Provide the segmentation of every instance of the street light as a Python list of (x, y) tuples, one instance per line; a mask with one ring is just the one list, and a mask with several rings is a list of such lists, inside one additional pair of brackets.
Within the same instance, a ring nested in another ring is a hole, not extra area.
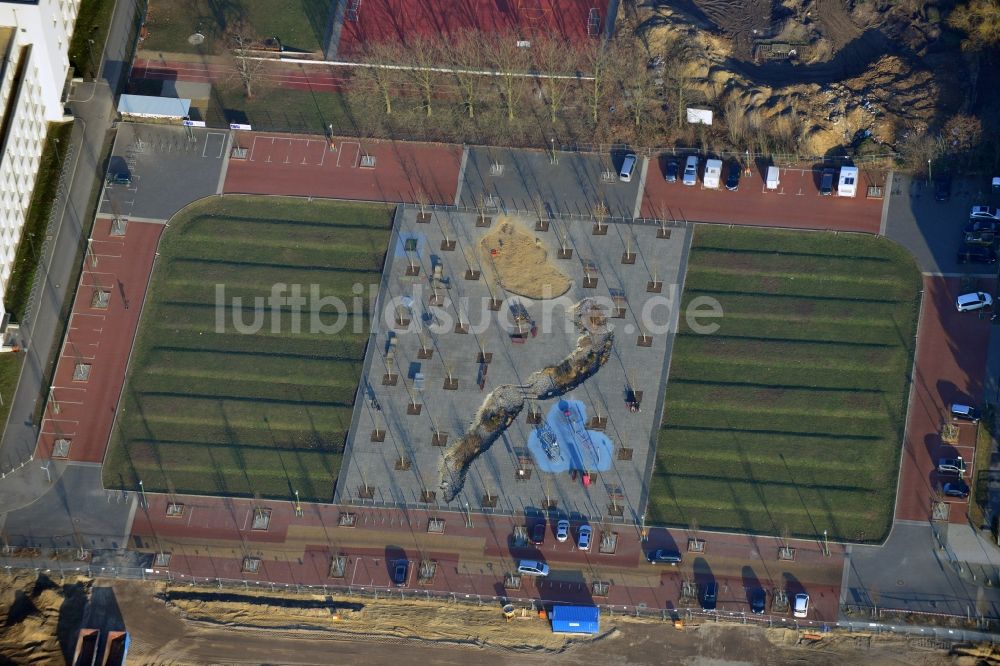
[(139, 479), (140, 491), (142, 499), (143, 508), (148, 509), (148, 503), (147, 499), (145, 495), (143, 481)]
[(932, 160), (928, 158), (927, 162), (928, 168), (928, 183), (929, 183), (933, 180), (932, 171)]

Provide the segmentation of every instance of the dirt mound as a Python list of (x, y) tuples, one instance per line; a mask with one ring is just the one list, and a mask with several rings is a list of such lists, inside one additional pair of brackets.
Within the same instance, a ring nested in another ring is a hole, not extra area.
[[(925, 130), (961, 98), (961, 79), (953, 73), (962, 66), (958, 56), (933, 51), (941, 33), (936, 13), (915, 14), (901, 5), (856, 4), (839, 0), (788, 0), (770, 5), (760, 19), (752, 18), (759, 9), (756, 0), (724, 3), (714, 0), (693, 0), (668, 6), (655, 4), (640, 23), (655, 54), (680, 40), (693, 41), (697, 46), (688, 77), (696, 98), (689, 101), (714, 106), (728, 132), (726, 144), (756, 146), (762, 133), (771, 135), (771, 152), (805, 156), (842, 155), (844, 148), (868, 139), (891, 148), (908, 132)], [(706, 29), (692, 30), (692, 24)]]
[(524, 230), (519, 222), (501, 216), (499, 226), (484, 237), (479, 244), (483, 266), (492, 266), (503, 288), (514, 294), (535, 300), (558, 297), (569, 290), (570, 280), (550, 261), (548, 252), (542, 244), (541, 240)]
[(13, 576), (0, 576), (0, 661), (8, 660), (18, 664), (44, 664), (63, 663), (66, 652), (72, 649), (87, 597), (89, 581), (67, 580), (60, 586), (43, 575), (32, 574)]

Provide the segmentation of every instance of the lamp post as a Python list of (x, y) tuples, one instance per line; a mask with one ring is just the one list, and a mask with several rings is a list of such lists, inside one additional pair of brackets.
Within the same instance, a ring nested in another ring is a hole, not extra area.
[(933, 178), (932, 173), (932, 160), (928, 158), (927, 162), (928, 168), (928, 183), (932, 182)]
[(148, 502), (144, 490), (143, 480), (139, 480), (140, 491), (142, 499), (143, 508), (148, 509)]

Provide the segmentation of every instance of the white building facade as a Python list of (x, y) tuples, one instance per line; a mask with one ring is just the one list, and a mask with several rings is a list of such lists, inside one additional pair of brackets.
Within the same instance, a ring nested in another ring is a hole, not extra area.
[[(0, 0), (0, 298), (5, 293), (33, 191), (49, 122), (65, 120), (62, 99), (69, 69), (68, 50), (74, 28), (80, 0)], [(1, 299), (0, 318), (5, 312)]]

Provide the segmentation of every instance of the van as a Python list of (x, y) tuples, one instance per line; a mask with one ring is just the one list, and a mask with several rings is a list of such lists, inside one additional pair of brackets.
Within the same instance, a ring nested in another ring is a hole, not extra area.
[(770, 166), (767, 168), (765, 184), (767, 190), (777, 190), (780, 184), (780, 169), (776, 166)]
[(705, 168), (703, 176), (703, 183), (705, 188), (717, 189), (720, 184), (723, 164), (721, 160), (715, 159), (708, 159), (705, 164)]
[(953, 403), (951, 406), (951, 416), (953, 421), (965, 421), (973, 423), (978, 423), (980, 419), (981, 414), (979, 410), (966, 404)]
[(633, 153), (627, 153), (624, 158), (619, 175), (622, 182), (630, 182), (632, 177), (633, 172), (637, 163), (637, 156)]

